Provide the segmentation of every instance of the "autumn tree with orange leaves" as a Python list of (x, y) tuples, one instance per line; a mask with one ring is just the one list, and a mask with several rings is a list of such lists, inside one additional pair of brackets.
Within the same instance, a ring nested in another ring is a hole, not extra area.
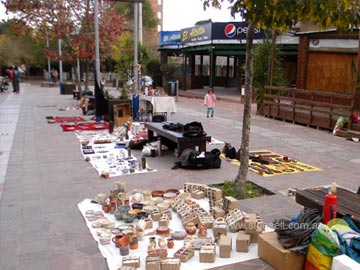
[[(25, 24), (32, 28), (37, 37), (44, 40), (62, 40), (62, 55), (60, 60), (57, 48), (48, 48), (44, 50), (44, 57), (48, 57), (54, 61), (63, 60), (72, 63), (74, 70), (78, 58), (84, 64), (86, 77), (84, 82), (87, 89), (90, 67), (95, 59), (94, 4), (93, 0), (1, 0), (6, 8), (8, 13), (14, 14), (19, 24), (17, 31), (22, 31), (22, 25)], [(113, 43), (122, 33), (122, 28), (123, 18), (114, 11), (108, 3), (99, 1), (99, 34), (100, 56), (104, 59), (109, 56), (106, 52), (111, 52), (110, 47)], [(80, 77), (75, 73), (78, 89), (81, 89)]]

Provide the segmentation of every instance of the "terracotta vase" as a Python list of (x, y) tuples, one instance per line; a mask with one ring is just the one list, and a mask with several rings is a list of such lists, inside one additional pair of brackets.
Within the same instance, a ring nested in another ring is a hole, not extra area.
[(207, 227), (204, 225), (200, 225), (199, 231), (198, 232), (198, 236), (201, 237), (206, 237), (207, 235)]
[(189, 222), (185, 227), (185, 231), (188, 233), (186, 234), (193, 235), (196, 233), (197, 229), (194, 223), (193, 222)]
[(174, 247), (174, 239), (172, 238), (168, 238), (167, 241), (167, 247), (170, 249)]
[(111, 208), (110, 205), (106, 204), (105, 205), (104, 204), (102, 208), (105, 213), (109, 213)]

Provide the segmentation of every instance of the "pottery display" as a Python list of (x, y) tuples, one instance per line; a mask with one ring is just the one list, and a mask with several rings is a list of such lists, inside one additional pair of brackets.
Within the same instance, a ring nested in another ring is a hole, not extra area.
[(155, 190), (151, 192), (151, 196), (154, 197), (163, 197), (164, 191), (160, 190)]
[(137, 192), (138, 193), (136, 193), (132, 196), (132, 200), (130, 200), (134, 203), (138, 203), (142, 201), (143, 200), (143, 196), (142, 194)]
[(99, 195), (98, 193), (95, 200), (100, 204), (105, 204), (107, 198), (107, 194), (103, 193), (99, 193)]

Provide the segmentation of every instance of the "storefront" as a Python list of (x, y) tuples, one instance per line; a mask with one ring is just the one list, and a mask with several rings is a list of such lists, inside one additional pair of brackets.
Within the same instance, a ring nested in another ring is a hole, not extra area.
[[(244, 74), (243, 67), (245, 62), (246, 46), (246, 37), (248, 26), (245, 22), (214, 23), (208, 22), (194, 27), (182, 29), (181, 31), (163, 32), (160, 33), (160, 42), (161, 62), (163, 64), (174, 62), (178, 63), (181, 76), (180, 84), (183, 89), (197, 89), (207, 87), (213, 87), (240, 88), (244, 81)], [(281, 49), (285, 58), (289, 79), (293, 81), (296, 75), (297, 49), (298, 39), (293, 37), (288, 37), (281, 42)], [(263, 41), (266, 35), (263, 30), (256, 28), (254, 35), (254, 44), (259, 43)]]

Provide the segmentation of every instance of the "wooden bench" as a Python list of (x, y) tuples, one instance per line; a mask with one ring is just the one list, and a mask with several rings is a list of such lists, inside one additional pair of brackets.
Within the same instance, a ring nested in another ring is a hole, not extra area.
[[(360, 226), (360, 194), (355, 193), (346, 189), (341, 188), (337, 187), (338, 206), (337, 209), (337, 217), (341, 218), (346, 214), (351, 215), (354, 221)], [(325, 196), (328, 192), (328, 188), (320, 187), (321, 188), (316, 188), (301, 190), (297, 190), (295, 198), (296, 202), (304, 206), (304, 207), (315, 208), (322, 212), (324, 201)]]
[[(161, 138), (161, 144), (170, 145), (167, 143), (172, 142), (177, 149), (177, 157), (179, 157), (184, 149), (189, 148), (194, 149), (198, 147), (200, 152), (206, 152), (206, 143), (211, 141), (211, 136), (195, 137), (189, 138), (191, 137), (184, 137), (181, 132), (177, 132), (168, 130), (163, 128), (163, 126), (166, 122), (159, 123), (151, 122), (146, 122), (144, 124), (148, 131), (148, 138), (150, 142), (155, 139), (154, 132)], [(171, 144), (170, 147), (171, 149)]]

